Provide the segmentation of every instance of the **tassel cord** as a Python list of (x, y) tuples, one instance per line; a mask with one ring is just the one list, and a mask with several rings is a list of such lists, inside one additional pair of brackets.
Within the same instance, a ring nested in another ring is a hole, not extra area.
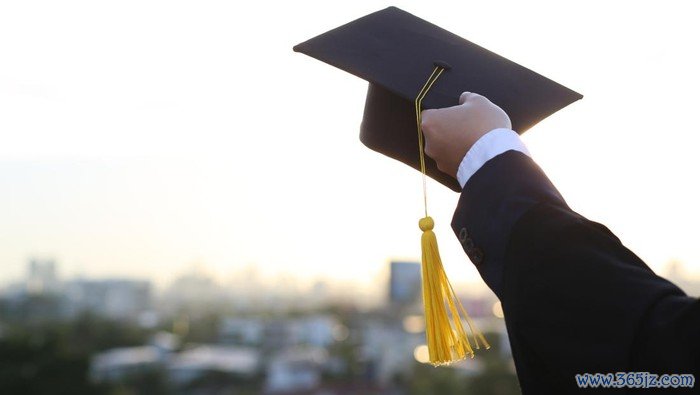
[(460, 316), (460, 312), (464, 317), (475, 344), (475, 349), (480, 349), (480, 342), (487, 350), (490, 346), (483, 335), (478, 330), (457, 297), (448, 279), (440, 258), (436, 237), (433, 231), (434, 223), (427, 211), (427, 195), (426, 170), (424, 150), (424, 139), (421, 126), (422, 120), (421, 114), (422, 102), (426, 95), (445, 69), (437, 65), (415, 99), (415, 108), (418, 134), (419, 156), (423, 187), (423, 197), (425, 217), (419, 221), (419, 226), (423, 233), (421, 238), (422, 260), (423, 300), (424, 304), (426, 327), (426, 341), (429, 352), (429, 361), (435, 366), (447, 364), (455, 361), (474, 356), (474, 352)]

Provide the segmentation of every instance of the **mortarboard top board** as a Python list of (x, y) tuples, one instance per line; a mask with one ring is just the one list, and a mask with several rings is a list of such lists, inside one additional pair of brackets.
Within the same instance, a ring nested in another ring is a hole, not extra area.
[[(303, 53), (369, 81), (369, 85), (360, 134), (361, 141), (370, 148), (420, 170), (414, 100), (435, 67), (440, 66), (446, 68), (423, 101), (423, 109), (456, 106), (462, 92), (469, 91), (485, 96), (505, 111), (511, 119), (514, 130), (521, 134), (546, 117), (577, 100), (582, 99), (582, 95), (530, 70), (439, 27), (395, 7), (390, 7), (358, 19), (295, 46), (294, 51)], [(429, 176), (456, 191), (462, 190), (454, 178), (438, 170), (434, 161), (426, 157), (426, 171)]]

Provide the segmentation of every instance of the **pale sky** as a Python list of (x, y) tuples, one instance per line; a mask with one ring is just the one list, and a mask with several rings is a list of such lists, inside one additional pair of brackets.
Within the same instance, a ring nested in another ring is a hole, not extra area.
[[(55, 257), (64, 275), (151, 277), (163, 283), (197, 261), (224, 279), (253, 266), (270, 278), (286, 275), (368, 283), (381, 276), (390, 257), (418, 259), (420, 252), (421, 183), (419, 173), (365, 148), (357, 139), (367, 82), (291, 50), (293, 45), (390, 4), (374, 2), (92, 1), (2, 1), (0, 7), (0, 284), (22, 278), (28, 257)], [(395, 5), (582, 93), (585, 97), (529, 130), (523, 138), (534, 156), (575, 210), (608, 226), (658, 273), (670, 259), (682, 260), (691, 275), (700, 276), (698, 157), (698, 109), (700, 105), (700, 27), (694, 2), (589, 1), (585, 2), (491, 1), (396, 1)], [(480, 280), (448, 226), (458, 195), (433, 182), (429, 183), (429, 204), (448, 274), (456, 284)]]

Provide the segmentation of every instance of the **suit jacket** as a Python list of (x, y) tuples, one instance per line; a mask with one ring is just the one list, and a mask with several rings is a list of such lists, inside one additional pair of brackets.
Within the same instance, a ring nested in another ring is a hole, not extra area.
[[(603, 225), (591, 221), (571, 210), (540, 168), (526, 155), (516, 151), (509, 151), (489, 161), (469, 179), (462, 191), (452, 224), (459, 241), (487, 284), (502, 302), (506, 325), (521, 389), (524, 394), (578, 393), (575, 374), (630, 372), (691, 373), (700, 379), (700, 300), (689, 297), (674, 284), (658, 276)], [(626, 389), (590, 390), (586, 392), (624, 394)], [(673, 389), (668, 393), (686, 393), (691, 391)], [(692, 391), (700, 392), (700, 383)]]

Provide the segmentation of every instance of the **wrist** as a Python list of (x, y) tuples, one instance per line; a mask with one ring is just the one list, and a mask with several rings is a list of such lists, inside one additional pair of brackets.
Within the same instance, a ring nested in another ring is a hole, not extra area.
[(497, 156), (505, 152), (512, 150), (518, 151), (530, 156), (529, 151), (522, 141), (517, 133), (510, 129), (504, 128), (498, 128), (490, 131), (482, 136), (473, 144), (469, 148), (457, 168), (456, 177), (462, 189), (471, 177), (487, 162)]

